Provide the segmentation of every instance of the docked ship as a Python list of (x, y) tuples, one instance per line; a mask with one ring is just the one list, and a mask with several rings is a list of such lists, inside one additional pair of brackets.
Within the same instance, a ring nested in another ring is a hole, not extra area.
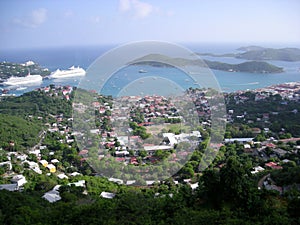
[(2, 85), (9, 86), (22, 86), (26, 85), (35, 84), (41, 83), (43, 78), (42, 77), (41, 75), (30, 75), (30, 72), (27, 76), (21, 77), (12, 76), (2, 83)]
[(86, 73), (85, 70), (79, 67), (75, 67), (73, 66), (66, 70), (62, 70), (58, 69), (50, 74), (49, 77), (49, 78), (56, 79), (68, 78), (81, 76), (85, 76)]

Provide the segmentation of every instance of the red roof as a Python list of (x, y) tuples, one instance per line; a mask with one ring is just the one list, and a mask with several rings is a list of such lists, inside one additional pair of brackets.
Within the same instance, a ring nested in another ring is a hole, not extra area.
[(121, 157), (117, 157), (116, 160), (116, 161), (121, 162), (125, 161), (125, 158)]
[(268, 147), (275, 148), (276, 146), (276, 145), (272, 143), (269, 143), (265, 145)]
[(273, 169), (282, 169), (282, 167), (280, 166), (278, 166), (278, 164), (274, 162), (271, 162), (267, 163), (264, 165)]
[(77, 154), (82, 155), (88, 154), (89, 151), (87, 150), (82, 150)]

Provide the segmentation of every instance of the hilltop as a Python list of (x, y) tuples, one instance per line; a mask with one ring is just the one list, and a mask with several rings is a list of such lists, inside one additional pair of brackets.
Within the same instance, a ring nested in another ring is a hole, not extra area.
[[(175, 63), (181, 66), (194, 66), (207, 67), (207, 66), (211, 69), (233, 72), (239, 72), (260, 73), (279, 73), (283, 72), (283, 68), (278, 67), (272, 64), (265, 62), (255, 61), (251, 61), (238, 64), (232, 64), (215, 61), (205, 60), (196, 60), (180, 58), (173, 58), (157, 54), (150, 54), (152, 55), (147, 55), (136, 60), (132, 62), (132, 64), (139, 65), (149, 65), (159, 67), (163, 67), (170, 66)], [(160, 63), (162, 62), (166, 62), (168, 64)]]
[(239, 53), (228, 53), (224, 54), (202, 53), (197, 53), (197, 54), (202, 56), (223, 57), (231, 57), (249, 60), (271, 60), (288, 61), (292, 62), (296, 61), (300, 61), (300, 49), (298, 48), (283, 48), (279, 49), (271, 48), (266, 48), (258, 46), (247, 46), (245, 47), (241, 47), (236, 50), (241, 51), (243, 52)]
[(283, 48), (279, 49), (269, 48), (258, 47), (256, 46), (255, 48), (250, 46), (251, 47), (244, 47), (237, 49), (240, 50), (245, 51), (245, 52), (237, 54), (235, 58), (240, 58), (250, 60), (272, 60), (291, 61), (300, 61), (300, 49), (296, 48)]
[(209, 67), (209, 68), (217, 70), (220, 70), (234, 72), (240, 72), (259, 73), (279, 73), (283, 72), (283, 69), (281, 68), (266, 62), (255, 61), (251, 61), (238, 64), (233, 64), (223, 63), (215, 61), (204, 60)]

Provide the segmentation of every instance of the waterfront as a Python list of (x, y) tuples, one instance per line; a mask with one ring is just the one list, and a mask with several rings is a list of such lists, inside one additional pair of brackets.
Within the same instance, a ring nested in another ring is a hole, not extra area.
[[(58, 69), (66, 69), (73, 65), (82, 67), (88, 71), (89, 66), (100, 56), (107, 51), (115, 46), (96, 46), (92, 47), (63, 48), (51, 49), (16, 50), (11, 52), (0, 52), (0, 61), (6, 61), (22, 63), (29, 60), (33, 60), (42, 66), (47, 68), (51, 71)], [(238, 72), (231, 72), (212, 70), (223, 92), (231, 92), (250, 89), (251, 90), (268, 86), (282, 83), (300, 81), (300, 62), (268, 61), (268, 62), (285, 69), (283, 73), (267, 74), (261, 74)], [(130, 66), (121, 69), (112, 76), (114, 83), (108, 83), (111, 93), (119, 92), (125, 85), (126, 76), (160, 76), (166, 79), (175, 79), (184, 89), (194, 85), (189, 82), (187, 76), (183, 72), (178, 69), (168, 67), (136, 66)], [(23, 87), (10, 91), (11, 94), (20, 95), (24, 93), (35, 89), (39, 87), (49, 86), (50, 84), (61, 85), (66, 85), (77, 86), (80, 81), (80, 77), (62, 80), (58, 80), (46, 79), (38, 86)], [(192, 46), (190, 49), (196, 52), (227, 53), (236, 51), (235, 48), (239, 46), (222, 46), (208, 46)], [(228, 57), (221, 57), (203, 56), (200, 58), (228, 63), (239, 63), (244, 62), (247, 60)], [(142, 69), (146, 69), (148, 73), (137, 73)]]

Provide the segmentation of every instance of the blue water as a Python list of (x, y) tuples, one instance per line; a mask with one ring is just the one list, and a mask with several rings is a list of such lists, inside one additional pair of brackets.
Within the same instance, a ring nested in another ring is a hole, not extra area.
[[(22, 63), (26, 61), (31, 60), (36, 62), (52, 71), (56, 70), (57, 68), (66, 69), (73, 65), (86, 69), (100, 56), (115, 46), (92, 46), (88, 47), (76, 47), (44, 49), (17, 50), (11, 51), (0, 51), (0, 61), (5, 61)], [(255, 89), (282, 83), (300, 81), (300, 62), (267, 61), (273, 64), (284, 68), (285, 72), (277, 74), (260, 74), (233, 72), (218, 71), (214, 70), (212, 71), (220, 85), (221, 89), (226, 92), (231, 92), (239, 90)], [(116, 79), (126, 74), (138, 78), (144, 76), (149, 76), (156, 77), (156, 74), (163, 78), (170, 79), (177, 83), (183, 88), (193, 87), (193, 82), (180, 70), (173, 68), (163, 68), (147, 66), (147, 73), (138, 73), (139, 67), (136, 68), (131, 66), (118, 71), (111, 79), (108, 84), (112, 87), (107, 93), (113, 93), (118, 92), (129, 83), (124, 79)], [(210, 46), (192, 45), (187, 47), (196, 52), (207, 52), (219, 54), (236, 52), (237, 45), (233, 46), (212, 45)], [(11, 90), (10, 93), (20, 95), (24, 93), (35, 89), (39, 87), (46, 86), (52, 84), (77, 86), (80, 80), (79, 78), (64, 80), (44, 80), (42, 84), (37, 86), (28, 87), (22, 90)], [(205, 56), (204, 59), (224, 62), (229, 63), (238, 63), (245, 62), (246, 60), (227, 57), (217, 57)], [(163, 84), (156, 84), (164, 89)]]

